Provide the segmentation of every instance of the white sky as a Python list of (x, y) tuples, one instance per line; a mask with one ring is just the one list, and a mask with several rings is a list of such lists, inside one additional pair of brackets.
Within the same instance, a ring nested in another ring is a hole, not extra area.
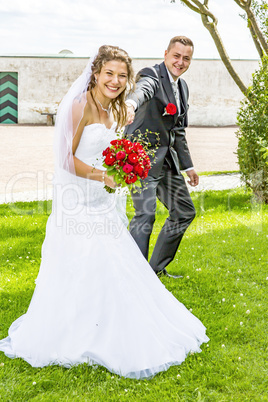
[[(90, 57), (99, 45), (106, 44), (117, 45), (123, 48), (133, 57), (151, 57), (162, 58), (169, 41), (173, 36), (181, 34), (190, 37), (195, 45), (195, 58), (219, 58), (215, 45), (209, 33), (202, 24), (200, 15), (181, 4), (179, 0), (171, 4), (169, 0), (7, 0), (0, 3), (0, 55), (11, 55), (56, 54), (64, 49), (68, 49), (78, 56)], [(232, 0), (210, 0), (210, 9), (219, 19), (218, 28), (228, 53), (232, 59), (258, 59), (258, 55), (245, 22), (239, 15), (244, 11)]]

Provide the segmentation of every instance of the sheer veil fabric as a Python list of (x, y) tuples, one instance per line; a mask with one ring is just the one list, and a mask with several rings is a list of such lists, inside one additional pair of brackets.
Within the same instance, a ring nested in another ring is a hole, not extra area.
[(79, 181), (77, 178), (75, 171), (72, 147), (74, 135), (83, 116), (84, 110), (87, 100), (87, 90), (91, 75), (91, 67), (95, 56), (89, 59), (89, 61), (83, 72), (72, 85), (60, 104), (57, 113), (55, 128), (54, 147), (55, 168), (54, 177), (54, 195), (53, 193), (54, 206), (58, 204), (57, 196), (61, 198), (63, 192), (68, 192), (70, 207), (77, 202), (77, 196), (79, 193)]
[[(86, 95), (90, 79), (91, 78), (92, 66), (95, 56), (89, 59), (89, 61), (82, 74), (78, 77), (62, 100), (58, 109), (56, 118), (54, 148), (55, 156), (55, 170), (56, 182), (60, 181), (59, 180), (61, 170), (67, 171), (73, 174), (75, 174), (72, 151), (72, 144), (73, 138), (80, 121), (82, 118), (87, 100)], [(76, 115), (75, 122), (73, 120), (73, 115), (74, 111)]]

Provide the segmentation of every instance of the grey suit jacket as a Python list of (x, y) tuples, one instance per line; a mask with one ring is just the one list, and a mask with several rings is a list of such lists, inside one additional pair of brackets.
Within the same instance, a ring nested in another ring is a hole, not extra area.
[[(126, 136), (131, 140), (135, 140), (135, 133), (138, 129), (144, 134), (147, 129), (153, 132), (158, 132), (160, 135), (160, 145), (156, 152), (156, 161), (150, 170), (149, 174), (156, 177), (160, 174), (164, 161), (167, 160), (171, 167), (175, 168), (179, 172), (180, 169), (186, 169), (193, 166), (186, 139), (185, 127), (188, 125), (187, 113), (188, 107), (188, 98), (189, 94), (187, 84), (183, 79), (179, 78), (178, 83), (181, 102), (181, 114), (169, 115), (162, 116), (168, 103), (176, 104), (175, 98), (167, 72), (165, 65), (161, 64), (145, 68), (140, 71), (137, 76), (137, 82), (135, 92), (129, 95), (127, 99), (133, 99), (137, 104), (137, 109), (134, 121), (132, 124), (126, 127), (125, 132)], [(148, 135), (153, 147), (156, 141), (155, 135)]]

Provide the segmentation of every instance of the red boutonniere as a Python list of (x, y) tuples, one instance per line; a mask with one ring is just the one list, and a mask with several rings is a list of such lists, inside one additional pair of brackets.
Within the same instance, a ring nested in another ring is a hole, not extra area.
[(162, 116), (168, 115), (172, 115), (176, 114), (177, 110), (177, 108), (174, 104), (170, 103), (168, 103), (168, 104), (164, 110), (164, 112)]

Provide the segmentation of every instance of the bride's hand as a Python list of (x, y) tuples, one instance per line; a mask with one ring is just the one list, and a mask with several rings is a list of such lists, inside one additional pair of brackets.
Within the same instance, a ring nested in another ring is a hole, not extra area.
[(113, 189), (115, 189), (117, 185), (113, 177), (114, 176), (108, 176), (106, 172), (105, 171), (104, 180), (104, 184), (109, 187)]

